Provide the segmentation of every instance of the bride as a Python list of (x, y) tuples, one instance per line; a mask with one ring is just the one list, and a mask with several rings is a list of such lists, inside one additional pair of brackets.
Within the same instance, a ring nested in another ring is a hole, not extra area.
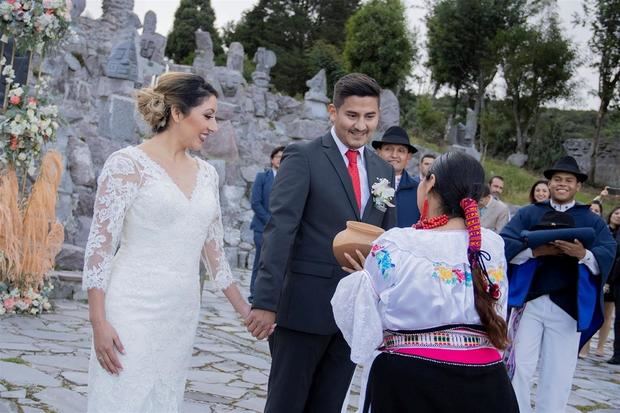
[(217, 173), (211, 165), (188, 154), (188, 150), (198, 150), (216, 129), (217, 92), (201, 76), (184, 73), (169, 73), (160, 77), (157, 87), (141, 89), (137, 94), (138, 108), (155, 135), (143, 144), (117, 151), (108, 158), (99, 177), (92, 224), (86, 249), (83, 282), (83, 288), (88, 290), (89, 315), (93, 331), (93, 344), (89, 368), (88, 413), (178, 413), (183, 402), (186, 375), (198, 321), (200, 302), (199, 279), (199, 262), (201, 258), (236, 311), (245, 318), (250, 310), (235, 284), (223, 250), (223, 231), (219, 201)]

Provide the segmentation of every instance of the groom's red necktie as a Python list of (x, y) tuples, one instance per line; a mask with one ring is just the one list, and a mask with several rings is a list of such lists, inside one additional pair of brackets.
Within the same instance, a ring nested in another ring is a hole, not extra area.
[(349, 149), (346, 153), (346, 156), (348, 160), (348, 172), (352, 180), (355, 195), (358, 207), (361, 211), (361, 192), (359, 172), (357, 164), (358, 151)]

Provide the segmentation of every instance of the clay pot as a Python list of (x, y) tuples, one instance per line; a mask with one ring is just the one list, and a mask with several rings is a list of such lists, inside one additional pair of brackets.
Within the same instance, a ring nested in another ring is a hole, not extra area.
[(370, 252), (372, 242), (380, 236), (385, 231), (382, 228), (362, 222), (354, 221), (346, 221), (347, 228), (336, 235), (333, 241), (333, 251), (334, 255), (341, 266), (351, 267), (350, 263), (344, 256), (345, 252), (355, 259), (357, 258), (356, 249), (359, 250), (366, 257)]

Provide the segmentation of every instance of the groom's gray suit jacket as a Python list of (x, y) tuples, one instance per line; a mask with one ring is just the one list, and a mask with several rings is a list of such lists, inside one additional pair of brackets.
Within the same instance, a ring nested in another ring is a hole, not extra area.
[[(265, 228), (259, 268), (256, 281), (252, 307), (277, 312), (276, 322), (280, 326), (299, 331), (317, 334), (333, 334), (339, 331), (335, 323), (330, 302), (338, 282), (348, 274), (341, 269), (332, 252), (332, 241), (336, 234), (345, 228), (348, 220), (361, 221), (388, 229), (396, 225), (396, 208), (388, 208), (384, 213), (373, 205), (372, 193), (360, 218), (352, 183), (344, 160), (332, 136), (328, 134), (309, 142), (291, 144), (284, 151), (282, 162), (273, 187), (270, 199), (271, 217)], [(367, 177), (359, 177), (368, 180), (369, 188), (380, 178), (386, 178), (394, 188), (394, 169), (369, 149), (364, 148)]]

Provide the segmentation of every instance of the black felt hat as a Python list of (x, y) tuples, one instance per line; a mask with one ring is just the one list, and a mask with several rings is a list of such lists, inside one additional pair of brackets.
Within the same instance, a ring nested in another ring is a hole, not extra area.
[(541, 218), (539, 222), (530, 229), (532, 230), (555, 229), (571, 228), (575, 228), (575, 223), (573, 217), (569, 214), (564, 212), (554, 211), (549, 211), (544, 214)]
[(388, 128), (380, 140), (374, 141), (372, 143), (373, 148), (378, 149), (384, 144), (397, 144), (401, 145), (406, 146), (410, 153), (416, 153), (417, 149), (412, 145), (410, 143), (408, 135), (406, 131), (402, 128), (398, 126), (393, 126)]
[(569, 156), (564, 156), (557, 161), (552, 168), (548, 169), (544, 171), (544, 175), (547, 179), (551, 179), (555, 173), (560, 172), (569, 173), (575, 175), (579, 182), (583, 182), (587, 180), (588, 176), (580, 171), (579, 167), (576, 161), (573, 157)]

